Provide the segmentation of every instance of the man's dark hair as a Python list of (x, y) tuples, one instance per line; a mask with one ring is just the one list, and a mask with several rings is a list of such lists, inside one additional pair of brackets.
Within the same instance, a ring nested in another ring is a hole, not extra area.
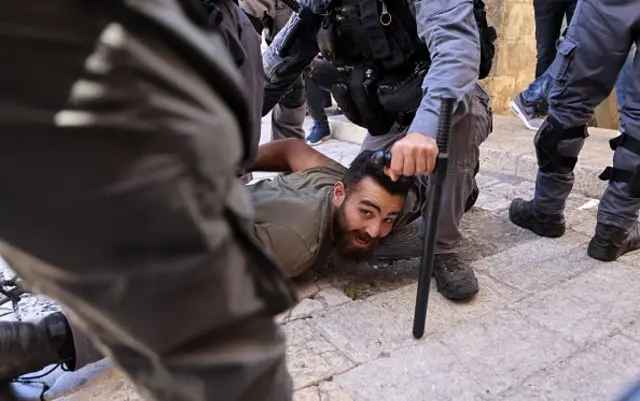
[(365, 150), (358, 155), (353, 161), (342, 179), (344, 185), (347, 193), (351, 192), (363, 178), (368, 177), (372, 178), (387, 191), (394, 195), (402, 195), (406, 196), (411, 189), (415, 186), (413, 177), (400, 177), (396, 182), (392, 181), (390, 177), (385, 174), (383, 169), (370, 161), (374, 152), (370, 150)]

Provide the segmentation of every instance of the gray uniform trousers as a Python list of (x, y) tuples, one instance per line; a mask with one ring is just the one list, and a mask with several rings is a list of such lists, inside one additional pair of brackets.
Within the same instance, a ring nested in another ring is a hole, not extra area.
[[(474, 90), (463, 99), (464, 107), (469, 112), (460, 117), (455, 117), (449, 144), (449, 159), (447, 176), (443, 185), (443, 197), (440, 213), (438, 217), (438, 231), (436, 245), (436, 254), (455, 253), (462, 237), (459, 226), (467, 200), (474, 186), (475, 169), (479, 162), (479, 147), (493, 130), (492, 120), (493, 114), (490, 104), (490, 97), (480, 84), (476, 84)], [(420, 244), (406, 243), (408, 238), (416, 239), (415, 233), (409, 231), (413, 228), (409, 226), (394, 230), (381, 244), (381, 248), (377, 255), (381, 257), (397, 254), (397, 250), (389, 249), (389, 253), (384, 250), (392, 243), (396, 248), (404, 246), (414, 248)], [(395, 130), (383, 136), (367, 135), (360, 150), (374, 150), (390, 148), (393, 144), (408, 132)], [(426, 182), (423, 186), (425, 193), (427, 186)]]
[[(293, 304), (291, 289), (277, 268), (253, 244), (249, 233), (252, 214), (251, 201), (235, 177), (246, 143), (254, 143), (250, 114), (239, 91), (241, 78), (231, 79), (234, 65), (217, 38), (196, 27), (174, 0), (128, 3), (105, 1), (51, 0), (36, 7), (17, 0), (0, 4), (0, 46), (8, 57), (1, 60), (9, 80), (1, 80), (0, 135), (0, 252), (33, 291), (49, 296), (67, 307), (74, 323), (91, 336), (78, 350), (96, 359), (91, 341), (122, 368), (144, 397), (151, 400), (291, 400), (292, 385), (286, 369), (282, 331), (273, 323), (273, 315)], [(238, 118), (220, 97), (232, 97), (247, 116)], [(247, 48), (245, 63), (259, 62), (259, 50)], [(233, 18), (257, 39), (250, 23)], [(230, 85), (222, 96), (213, 85)], [(229, 72), (212, 79), (221, 69)], [(74, 330), (80, 345), (82, 333)]]
[[(640, 24), (640, 5), (637, 1), (617, 0), (579, 0), (565, 40), (559, 44), (557, 56), (549, 70), (553, 80), (549, 95), (550, 110), (549, 115), (565, 129), (582, 126), (591, 118), (594, 110), (610, 93), (628, 56), (632, 43), (640, 43), (640, 34), (637, 28)], [(640, 197), (631, 194), (629, 184), (622, 182), (610, 182), (605, 191), (599, 206), (597, 218), (599, 222), (626, 229), (630, 228), (637, 219), (640, 206)], [(534, 199), (534, 210), (545, 214), (558, 215), (564, 211), (566, 200), (573, 186), (574, 176), (573, 171), (555, 172), (538, 171)], [(636, 54), (623, 108), (621, 112), (621, 123), (630, 137), (640, 140), (640, 57)], [(640, 165), (640, 156), (619, 145), (613, 156), (613, 168), (635, 171)], [(561, 156), (578, 157), (585, 139), (562, 140), (558, 145), (558, 152)], [(540, 140), (541, 130), (535, 137), (536, 142)]]

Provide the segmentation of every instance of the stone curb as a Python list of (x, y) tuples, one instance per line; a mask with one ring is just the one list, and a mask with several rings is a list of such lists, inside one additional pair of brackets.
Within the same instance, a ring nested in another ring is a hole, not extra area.
[[(511, 116), (495, 115), (493, 131), (487, 140), (482, 144), (480, 160), (482, 170), (510, 175), (530, 181), (535, 181), (537, 170), (537, 162), (533, 142), (535, 132), (524, 128), (519, 119)], [(617, 131), (589, 127), (589, 135), (574, 171), (575, 175), (574, 189), (590, 197), (600, 198), (607, 183), (597, 178), (606, 166), (611, 165), (613, 153), (609, 146), (608, 141), (617, 135)], [(339, 140), (361, 144), (366, 134), (366, 130), (349, 122), (343, 115), (330, 117), (331, 126), (333, 137)]]

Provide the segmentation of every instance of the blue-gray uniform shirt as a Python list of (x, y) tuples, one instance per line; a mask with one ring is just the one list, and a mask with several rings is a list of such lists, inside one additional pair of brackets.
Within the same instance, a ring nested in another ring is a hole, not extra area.
[[(422, 85), (424, 95), (419, 109), (410, 127), (408, 132), (418, 132), (435, 138), (437, 131), (441, 97), (450, 97), (456, 99), (455, 118), (467, 113), (460, 100), (471, 91), (478, 79), (480, 58), (480, 46), (478, 30), (473, 13), (472, 0), (407, 0), (417, 23), (417, 32), (421, 40), (427, 45), (432, 63)], [(279, 57), (277, 51), (290, 28), (292, 22), (297, 16), (292, 16), (285, 28), (281, 30), (270, 47), (263, 56), (263, 63), (266, 77), (264, 114), (273, 108), (303, 70), (318, 55), (317, 35), (322, 19), (321, 15), (330, 0), (300, 0), (301, 5), (310, 9), (317, 15), (316, 21), (306, 23), (298, 36), (297, 43), (286, 58)]]

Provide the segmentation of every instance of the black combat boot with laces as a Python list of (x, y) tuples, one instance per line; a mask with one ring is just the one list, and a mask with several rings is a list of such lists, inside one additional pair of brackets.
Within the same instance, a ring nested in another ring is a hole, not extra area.
[(607, 224), (597, 222), (595, 233), (588, 246), (587, 253), (592, 258), (603, 261), (614, 261), (619, 257), (626, 253), (640, 249), (640, 225), (637, 221), (632, 228), (627, 230)]
[(554, 238), (561, 237), (566, 232), (566, 225), (563, 215), (548, 215), (537, 212), (533, 209), (533, 205), (531, 201), (527, 201), (517, 198), (512, 201), (509, 210), (509, 217), (511, 221), (518, 226), (529, 230), (541, 236)]
[(479, 292), (479, 288), (477, 280), (474, 272), (471, 268), (468, 263), (460, 259), (459, 255), (453, 254), (436, 254), (434, 257), (433, 276), (436, 280), (437, 290), (445, 297), (454, 300), (464, 300), (470, 298)]
[(7, 382), (26, 374), (40, 371), (47, 366), (72, 361), (74, 352), (72, 336), (65, 316), (61, 313), (54, 313), (37, 322), (4, 321), (0, 322), (0, 382)]

